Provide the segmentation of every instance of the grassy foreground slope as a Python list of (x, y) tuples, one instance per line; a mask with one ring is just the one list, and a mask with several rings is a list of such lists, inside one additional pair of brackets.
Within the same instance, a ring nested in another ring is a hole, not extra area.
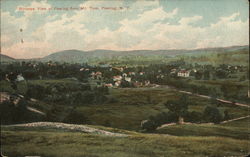
[(203, 157), (211, 156), (215, 157), (226, 156), (243, 156), (249, 154), (249, 147), (250, 143), (249, 140), (243, 139), (242, 140), (223, 137), (180, 137), (167, 135), (151, 134), (133, 134), (128, 137), (117, 137), (103, 136), (91, 134), (75, 132), (57, 132), (51, 130), (37, 131), (21, 131), (23, 130), (15, 131), (9, 131), (7, 130), (2, 132), (1, 140), (2, 142), (2, 153), (6, 155), (13, 156), (38, 155), (49, 157), (68, 157), (72, 156), (77, 157), (148, 157), (169, 156), (173, 157), (177, 156), (194, 157)]

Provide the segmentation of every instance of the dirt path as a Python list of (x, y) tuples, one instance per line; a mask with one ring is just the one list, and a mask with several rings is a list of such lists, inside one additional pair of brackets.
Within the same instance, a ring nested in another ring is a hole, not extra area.
[(175, 123), (170, 123), (164, 124), (156, 128), (156, 130), (170, 126), (179, 125), (190, 125), (191, 124), (202, 125), (206, 124), (207, 125), (214, 125), (214, 123), (197, 123), (185, 122), (181, 124)]
[(94, 128), (88, 126), (82, 125), (70, 124), (55, 122), (35, 122), (33, 123), (20, 124), (12, 125), (5, 125), (5, 127), (11, 126), (20, 127), (42, 127), (46, 128), (63, 129), (75, 131), (78, 131), (87, 133), (91, 133), (101, 135), (110, 136), (121, 137), (125, 137), (130, 136), (126, 134), (116, 133), (111, 132)]
[(41, 115), (47, 115), (45, 113), (34, 108), (29, 106), (27, 106), (27, 110), (32, 111), (30, 112), (35, 112)]
[[(223, 124), (239, 120), (245, 119), (250, 117), (250, 115), (246, 116), (237, 118), (224, 121), (220, 122), (220, 124)], [(208, 125), (214, 125), (214, 123), (197, 123), (185, 122), (181, 125), (197, 124), (195, 125), (205, 125), (203, 124)], [(162, 128), (175, 125), (180, 125), (176, 123), (166, 123), (168, 124), (164, 124), (158, 127), (157, 126), (157, 130)]]
[(229, 123), (230, 122), (239, 120), (249, 118), (250, 116), (250, 115), (242, 117), (241, 117), (229, 120), (223, 121), (222, 120), (221, 124)]
[[(220, 102), (221, 102), (234, 105), (244, 107), (250, 108), (250, 106), (246, 104), (238, 103), (234, 103), (230, 101), (217, 98), (216, 100)], [(211, 97), (209, 96), (199, 94), (195, 94), (190, 92), (179, 90), (178, 89), (179, 92), (191, 95), (193, 95), (204, 98), (209, 99), (211, 99)]]

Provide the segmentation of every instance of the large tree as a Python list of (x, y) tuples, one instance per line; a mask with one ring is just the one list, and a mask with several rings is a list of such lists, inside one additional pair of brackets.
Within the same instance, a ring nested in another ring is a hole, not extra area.
[(183, 123), (184, 119), (183, 117), (188, 113), (188, 97), (186, 95), (182, 95), (179, 99), (180, 100), (170, 100), (165, 103), (165, 105), (169, 110), (170, 111), (175, 113), (179, 118), (179, 119), (178, 123), (181, 124)]

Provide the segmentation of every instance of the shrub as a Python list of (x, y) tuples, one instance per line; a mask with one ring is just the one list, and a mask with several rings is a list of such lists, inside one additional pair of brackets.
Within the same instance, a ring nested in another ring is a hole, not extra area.
[(217, 107), (211, 106), (207, 106), (204, 111), (203, 114), (204, 119), (208, 122), (219, 123), (222, 121), (223, 117), (221, 113), (220, 112)]
[(154, 120), (149, 120), (151, 119), (145, 121), (144, 120), (141, 124), (142, 129), (148, 131), (154, 131), (157, 127), (157, 126)]

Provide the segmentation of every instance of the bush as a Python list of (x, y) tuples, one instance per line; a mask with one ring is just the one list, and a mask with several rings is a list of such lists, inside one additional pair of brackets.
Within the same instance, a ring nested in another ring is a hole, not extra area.
[(204, 119), (208, 122), (219, 123), (222, 121), (223, 117), (221, 113), (220, 112), (217, 107), (209, 106), (207, 106), (204, 111), (203, 114)]
[(44, 117), (36, 113), (32, 112), (28, 110), (27, 109), (28, 102), (24, 99), (20, 99), (18, 103), (16, 104), (10, 101), (5, 101), (0, 104), (0, 112), (1, 124), (12, 124), (21, 123), (38, 121), (42, 121)]
[(142, 129), (143, 129), (147, 131), (153, 131), (158, 127), (166, 123), (176, 122), (178, 121), (178, 117), (174, 112), (168, 111), (170, 112), (165, 113), (167, 112), (163, 112), (159, 114), (158, 114), (155, 116), (150, 116), (148, 120), (143, 121), (141, 124)]
[(149, 120), (151, 119), (145, 121), (144, 120), (141, 124), (142, 129), (148, 131), (154, 131), (157, 127), (157, 126), (154, 120)]

